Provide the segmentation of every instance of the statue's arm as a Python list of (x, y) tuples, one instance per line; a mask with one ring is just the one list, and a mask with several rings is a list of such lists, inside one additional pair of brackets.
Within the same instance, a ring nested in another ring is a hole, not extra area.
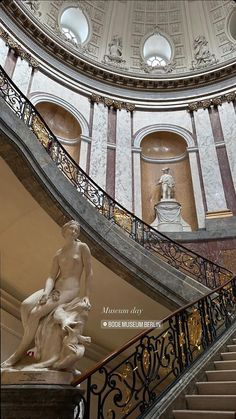
[(53, 259), (49, 277), (46, 280), (44, 290), (42, 295), (39, 301), (40, 304), (45, 304), (47, 301), (50, 294), (54, 287), (55, 282), (59, 272), (59, 270), (58, 255), (56, 254)]
[(84, 297), (87, 301), (87, 302), (90, 306), (91, 283), (92, 285), (93, 275), (93, 274), (91, 262), (91, 254), (89, 248), (86, 244), (83, 244), (82, 251), (82, 256), (85, 273), (85, 297)]

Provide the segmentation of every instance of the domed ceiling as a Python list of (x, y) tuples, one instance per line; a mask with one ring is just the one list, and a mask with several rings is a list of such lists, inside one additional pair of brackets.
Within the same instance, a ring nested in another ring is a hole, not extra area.
[[(12, 11), (12, 15), (19, 15), (16, 8), (32, 23), (38, 27), (47, 39), (43, 44), (55, 52), (59, 46), (70, 52), (72, 58), (64, 61), (79, 68), (83, 62), (101, 69), (101, 70), (131, 77), (139, 77), (143, 79), (178, 78), (201, 74), (235, 63), (236, 51), (236, 4), (234, 0), (99, 0), (76, 0), (72, 1), (52, 0), (31, 0), (17, 1), (13, 0), (8, 7)], [(31, 29), (29, 22), (24, 29), (29, 33)], [(38, 43), (44, 36), (36, 36)], [(74, 60), (75, 56), (79, 57), (80, 64)]]

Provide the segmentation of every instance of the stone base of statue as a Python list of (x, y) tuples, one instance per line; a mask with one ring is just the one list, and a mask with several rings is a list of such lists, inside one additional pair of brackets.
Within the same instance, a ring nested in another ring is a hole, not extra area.
[(28, 368), (25, 370), (19, 370), (15, 369), (3, 370), (1, 373), (1, 382), (3, 385), (30, 384), (40, 384), (55, 385), (53, 384), (60, 385), (70, 385), (74, 378), (73, 374), (69, 372), (48, 370), (36, 370), (32, 368)]
[(161, 199), (155, 206), (156, 217), (151, 226), (157, 230), (161, 232), (178, 232), (191, 231), (190, 225), (184, 221), (181, 215), (181, 205), (174, 199)]
[(2, 385), (1, 392), (1, 419), (74, 419), (75, 409), (79, 409), (80, 403), (82, 399), (82, 391), (71, 386), (49, 385), (36, 384), (34, 385), (25, 385)]

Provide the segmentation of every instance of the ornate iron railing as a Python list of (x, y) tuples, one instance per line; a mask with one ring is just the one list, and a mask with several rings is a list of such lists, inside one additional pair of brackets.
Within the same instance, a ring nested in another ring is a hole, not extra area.
[(208, 287), (212, 289), (225, 283), (228, 279), (232, 277), (232, 272), (209, 260), (173, 241), (144, 222), (117, 202), (95, 183), (77, 164), (58, 141), (36, 109), (11, 80), (0, 66), (0, 94), (11, 109), (33, 132), (57, 166), (80, 193), (104, 216), (111, 222), (122, 228), (131, 238), (144, 247), (156, 254), (170, 265), (177, 269), (182, 271)]
[(81, 389), (85, 390), (85, 396), (83, 400), (84, 419), (117, 419), (130, 418), (134, 419), (141, 418), (143, 413), (162, 398), (164, 394), (192, 365), (224, 332), (236, 319), (236, 276), (223, 286), (211, 292), (193, 303), (189, 304), (168, 316), (160, 322), (161, 329), (150, 329), (143, 332), (129, 342), (79, 378), (73, 381), (75, 386), (79, 384)]

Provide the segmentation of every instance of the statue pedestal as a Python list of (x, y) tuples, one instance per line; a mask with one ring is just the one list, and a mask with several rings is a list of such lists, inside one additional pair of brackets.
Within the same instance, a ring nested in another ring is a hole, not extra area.
[(174, 199), (163, 199), (155, 205), (156, 217), (151, 226), (152, 227), (161, 232), (176, 232), (191, 231), (190, 225), (184, 221), (181, 215), (181, 205)]
[(44, 385), (36, 384), (34, 385), (2, 385), (1, 392), (1, 419), (24, 419), (28, 418), (33, 419), (74, 419), (74, 411), (76, 407), (80, 402), (82, 398), (82, 391), (69, 385), (65, 386), (55, 385)]

